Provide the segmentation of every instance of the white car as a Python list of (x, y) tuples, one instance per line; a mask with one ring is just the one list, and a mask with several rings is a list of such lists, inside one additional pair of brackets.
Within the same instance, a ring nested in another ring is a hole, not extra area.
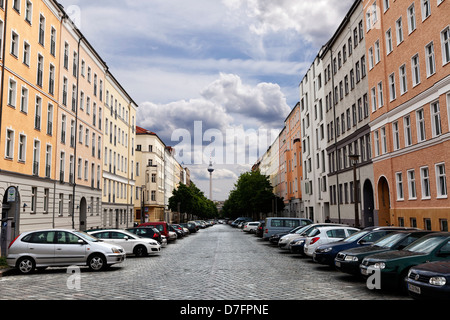
[(46, 229), (22, 233), (16, 239), (11, 242), (7, 258), (8, 265), (13, 268), (17, 268), (20, 273), (25, 274), (30, 274), (36, 269), (42, 269), (48, 267), (87, 266), (94, 271), (105, 270), (107, 267), (124, 261), (126, 256), (123, 248), (119, 245), (102, 242), (96, 238), (86, 233), (80, 231), (65, 229)]
[(86, 231), (91, 235), (107, 243), (119, 245), (124, 248), (127, 255), (133, 255), (141, 257), (146, 256), (150, 254), (154, 254), (159, 253), (161, 249), (161, 245), (155, 240), (141, 237), (130, 232), (124, 230), (112, 229), (105, 229), (107, 230)]
[(323, 244), (339, 241), (347, 237), (356, 232), (360, 231), (360, 229), (344, 226), (335, 226), (331, 227), (317, 227), (312, 231), (308, 235), (308, 236), (305, 240), (304, 251), (307, 256), (313, 257), (314, 252), (317, 247)]
[(246, 222), (243, 227), (243, 230), (244, 232), (255, 233), (257, 228), (259, 224), (259, 222)]
[(344, 225), (332, 223), (315, 223), (317, 224), (313, 224), (307, 225), (299, 229), (292, 233), (289, 233), (281, 237), (278, 242), (278, 247), (283, 250), (290, 250), (290, 245), (293, 241), (297, 239), (306, 237), (308, 233), (312, 230), (317, 227), (334, 226), (346, 226)]

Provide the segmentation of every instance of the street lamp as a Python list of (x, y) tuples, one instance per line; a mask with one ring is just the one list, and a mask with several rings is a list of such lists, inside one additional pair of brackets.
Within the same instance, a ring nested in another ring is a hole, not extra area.
[(355, 227), (359, 227), (359, 220), (358, 203), (358, 199), (357, 180), (356, 168), (360, 156), (356, 154), (350, 154), (349, 157), (350, 162), (353, 166), (353, 178), (354, 198), (354, 203), (355, 223)]

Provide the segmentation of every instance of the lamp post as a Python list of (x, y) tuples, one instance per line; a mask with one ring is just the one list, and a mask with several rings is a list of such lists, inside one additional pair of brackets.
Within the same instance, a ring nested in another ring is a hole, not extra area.
[(357, 180), (356, 167), (358, 163), (359, 157), (359, 155), (355, 154), (351, 154), (350, 153), (349, 158), (350, 161), (353, 166), (353, 178), (354, 198), (354, 205), (355, 223), (355, 227), (359, 227), (359, 221), (358, 202), (358, 195)]
[(212, 161), (210, 161), (210, 164), (208, 168), (208, 171), (210, 175), (210, 198), (211, 202), (213, 200), (212, 197), (212, 173), (214, 172), (214, 168), (213, 167)]

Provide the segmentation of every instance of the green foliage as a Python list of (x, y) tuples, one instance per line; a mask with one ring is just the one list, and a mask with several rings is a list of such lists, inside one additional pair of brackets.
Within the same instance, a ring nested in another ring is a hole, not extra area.
[(213, 218), (218, 216), (217, 208), (213, 201), (206, 198), (204, 194), (201, 190), (197, 188), (195, 184), (191, 182), (189, 186), (181, 183), (178, 189), (174, 189), (172, 195), (169, 199), (169, 209), (174, 212), (178, 212), (192, 214), (197, 216), (203, 219), (208, 219)]
[(252, 171), (241, 174), (233, 189), (230, 193), (229, 198), (225, 201), (223, 209), (223, 215), (227, 217), (233, 218), (241, 216), (258, 217), (260, 213), (266, 214), (267, 213), (272, 212), (276, 200), (279, 209), (281, 209), (283, 205), (283, 200), (273, 194), (273, 188), (267, 176), (261, 174), (260, 171)]

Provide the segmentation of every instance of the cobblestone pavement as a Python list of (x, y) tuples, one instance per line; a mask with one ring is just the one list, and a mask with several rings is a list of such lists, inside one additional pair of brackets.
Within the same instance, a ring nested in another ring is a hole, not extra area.
[[(167, 246), (156, 256), (141, 258), (129, 257), (124, 263), (111, 267), (108, 271), (97, 273), (82, 267), (78, 283), (71, 280), (66, 268), (52, 268), (26, 276), (14, 274), (0, 278), (0, 299), (7, 300), (173, 300), (357, 300), (411, 300), (407, 297), (399, 294), (367, 289), (364, 282), (312, 262), (310, 259), (284, 252), (257, 237), (243, 232), (230, 226), (219, 224), (190, 235)], [(79, 289), (72, 286), (79, 283)]]

